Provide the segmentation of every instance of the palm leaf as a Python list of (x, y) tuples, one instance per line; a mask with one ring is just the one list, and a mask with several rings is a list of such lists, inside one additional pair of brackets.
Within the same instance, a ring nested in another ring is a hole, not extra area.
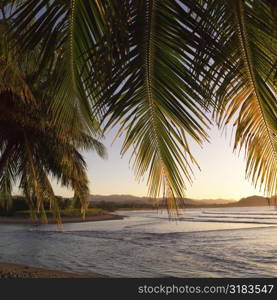
[[(169, 211), (174, 212), (181, 203), (186, 187), (186, 182), (192, 182), (192, 163), (197, 164), (190, 150), (188, 139), (190, 138), (200, 145), (207, 137), (206, 131), (208, 123), (204, 113), (204, 98), (210, 93), (201, 83), (200, 79), (193, 75), (192, 65), (197, 53), (189, 48), (188, 43), (198, 45), (202, 29), (196, 30), (197, 20), (191, 16), (187, 6), (181, 5), (180, 1), (128, 1), (129, 20), (126, 25), (129, 33), (129, 53), (124, 58), (115, 61), (110, 88), (106, 95), (108, 100), (98, 103), (107, 107), (107, 112), (104, 119), (106, 129), (116, 125), (120, 124), (119, 135), (125, 133), (125, 138), (122, 149), (122, 155), (130, 150), (132, 154), (134, 170), (138, 179), (142, 178), (148, 173), (149, 196), (156, 198), (161, 195), (165, 197)], [(207, 53), (208, 49), (203, 45), (199, 56)], [(198, 13), (203, 13), (200, 7)]]
[[(93, 108), (99, 117), (104, 116), (103, 123), (106, 123), (106, 129), (119, 122), (126, 135), (122, 150), (123, 155), (133, 146), (134, 167), (137, 177), (141, 179), (148, 171), (149, 196), (156, 197), (163, 193), (168, 200), (168, 208), (176, 208), (178, 200), (184, 196), (185, 180), (192, 182), (192, 171), (191, 164), (196, 162), (190, 150), (188, 141), (189, 137), (201, 144), (207, 137), (206, 130), (208, 122), (203, 112), (204, 100), (209, 94), (208, 89), (203, 86), (200, 79), (193, 74), (193, 61), (208, 54), (209, 50), (201, 41), (204, 36), (206, 40), (213, 40), (198, 25), (198, 17), (206, 12), (201, 5), (196, 5), (194, 1), (77, 1), (37, 1), (22, 1), (15, 15), (14, 30), (23, 49), (31, 49), (39, 45), (41, 49), (41, 63), (50, 62), (49, 53), (56, 51), (58, 57), (54, 75), (58, 84), (52, 91), (58, 90), (59, 105), (55, 106), (57, 115), (66, 118), (76, 110), (80, 110), (86, 114)], [(69, 117), (72, 126), (76, 128), (73, 117)], [(198, 53), (194, 50), (198, 47), (202, 50)], [(196, 15), (191, 14), (191, 9)]]
[[(38, 47), (41, 53), (37, 60), (39, 70), (48, 70), (48, 77), (52, 75), (52, 84), (51, 89), (48, 85), (47, 93), (54, 99), (52, 106), (58, 123), (69, 123), (73, 131), (79, 123), (86, 120), (87, 125), (93, 132), (97, 132), (99, 128), (96, 121), (93, 117), (92, 106), (92, 95), (96, 95), (97, 87), (94, 83), (89, 85), (86, 84), (91, 73), (91, 69), (95, 68), (95, 62), (91, 62), (87, 65), (88, 54), (91, 54), (95, 46), (102, 43), (105, 24), (103, 20), (104, 16), (105, 7), (109, 1), (83, 1), (75, 0), (61, 1), (34, 0), (30, 1), (20, 1), (17, 8), (11, 17), (13, 21), (13, 35), (21, 47), (21, 52), (25, 55), (33, 49)], [(105, 43), (103, 42), (101, 49), (103, 53), (103, 58), (105, 58)], [(80, 114), (82, 115), (82, 120), (77, 119)], [(104, 62), (102, 61), (101, 69), (104, 67)]]
[[(56, 84), (48, 90), (50, 98), (58, 95), (53, 106), (58, 126), (64, 123), (73, 129), (81, 127), (83, 117), (87, 122), (101, 119), (105, 130), (120, 125), (118, 135), (124, 134), (122, 154), (131, 151), (135, 173), (139, 179), (148, 174), (149, 195), (155, 198), (164, 193), (169, 209), (177, 208), (179, 200), (184, 197), (185, 184), (192, 181), (192, 163), (196, 163), (190, 148), (190, 140), (200, 144), (207, 139), (206, 131), (208, 124), (205, 110), (210, 104), (214, 109), (214, 115), (219, 125), (228, 124), (235, 118), (236, 135), (235, 148), (245, 147), (247, 162), (247, 176), (251, 178), (255, 185), (263, 185), (266, 192), (270, 194), (276, 192), (276, 26), (275, 7), (265, 0), (197, 0), (170, 0), (58, 1), (22, 1), (15, 15), (14, 31), (23, 50), (40, 46), (41, 54), (39, 61), (40, 69), (47, 69)], [(74, 110), (79, 112), (75, 117)]]
[[(211, 68), (214, 72), (221, 75), (221, 80), (214, 76), (211, 80), (206, 78), (210, 85), (214, 85), (214, 95), (217, 105), (216, 115), (219, 125), (229, 124), (233, 119), (236, 130), (234, 149), (245, 149), (246, 161), (246, 176), (251, 179), (254, 185), (264, 189), (265, 194), (274, 195), (277, 189), (277, 116), (276, 83), (274, 76), (276, 71), (277, 51), (277, 24), (276, 19), (269, 4), (265, 1), (236, 0), (231, 2), (225, 1), (218, 1), (222, 14), (222, 22), (216, 29), (222, 32), (222, 45), (220, 49), (224, 49), (226, 60), (234, 67), (227, 69), (222, 69), (222, 64), (219, 57), (215, 58)], [(211, 14), (211, 22), (215, 22)]]

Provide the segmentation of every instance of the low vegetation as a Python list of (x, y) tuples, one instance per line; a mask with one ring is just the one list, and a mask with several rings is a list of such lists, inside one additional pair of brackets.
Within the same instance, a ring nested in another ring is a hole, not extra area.
[[(26, 218), (34, 215), (34, 211), (30, 210), (29, 206), (26, 200), (23, 196), (13, 196), (11, 203), (9, 207), (0, 207), (0, 217), (11, 217)], [(79, 207), (79, 203), (74, 202), (71, 198), (56, 197), (58, 204), (60, 208), (60, 217), (81, 217), (82, 215)], [(87, 209), (86, 215), (89, 216), (96, 215), (100, 215), (104, 213), (104, 207), (91, 207)], [(45, 213), (47, 217), (52, 217), (53, 213), (49, 206), (46, 206)], [(106, 210), (111, 210), (110, 208)]]

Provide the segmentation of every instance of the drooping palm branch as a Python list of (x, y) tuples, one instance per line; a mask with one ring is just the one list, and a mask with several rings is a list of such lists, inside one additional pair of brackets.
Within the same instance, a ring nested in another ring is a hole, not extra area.
[[(274, 7), (269, 5), (267, 1), (237, 0), (233, 1), (217, 1), (222, 17), (217, 25), (211, 14), (210, 18), (214, 23), (217, 31), (222, 31), (221, 40), (224, 57), (233, 68), (222, 69), (220, 57), (214, 57), (207, 75), (213, 80), (206, 78), (210, 85), (214, 87), (216, 103), (215, 113), (219, 124), (224, 126), (233, 121), (235, 129), (235, 138), (234, 149), (244, 149), (246, 157), (246, 176), (257, 186), (263, 189), (268, 196), (276, 194), (277, 189), (277, 93), (275, 76), (277, 68), (277, 18), (274, 14)], [(211, 73), (216, 74), (211, 78)]]
[[(65, 95), (76, 95), (79, 106), (86, 110), (92, 109), (91, 113), (98, 112), (106, 129), (117, 124), (125, 135), (122, 153), (132, 149), (136, 174), (141, 177), (148, 173), (149, 194), (155, 197), (164, 189), (169, 208), (176, 208), (178, 200), (184, 196), (186, 181), (191, 181), (191, 162), (195, 162), (189, 146), (188, 138), (200, 143), (207, 138), (206, 130), (208, 122), (205, 113), (208, 106), (213, 108), (218, 123), (227, 123), (235, 116), (236, 135), (235, 148), (246, 146), (247, 164), (247, 174), (255, 184), (260, 183), (270, 195), (276, 192), (276, 85), (275, 79), (276, 67), (276, 7), (268, 0), (140, 0), (112, 1), (82, 0), (47, 1), (21, 0), (15, 15), (14, 30), (23, 49), (29, 50), (40, 44), (41, 49), (40, 64), (51, 61), (51, 52), (55, 53), (65, 68), (56, 64), (56, 74), (67, 75), (56, 88), (64, 101), (59, 102), (58, 108), (72, 104)], [(71, 112), (59, 114), (68, 116)]]

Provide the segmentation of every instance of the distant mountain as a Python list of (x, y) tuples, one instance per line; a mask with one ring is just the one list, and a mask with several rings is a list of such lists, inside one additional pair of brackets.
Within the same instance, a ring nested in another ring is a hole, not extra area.
[(225, 199), (204, 199), (202, 200), (198, 200), (202, 203), (209, 204), (228, 204), (236, 202), (238, 202), (237, 200)]
[[(204, 199), (198, 200), (187, 198), (184, 199), (184, 204), (189, 207), (232, 207), (255, 206), (262, 206), (273, 205), (277, 204), (277, 196), (275, 196), (270, 199), (260, 196), (251, 196), (249, 197), (243, 198), (239, 201), (223, 199)], [(149, 206), (153, 204), (153, 200), (148, 197), (140, 197), (131, 195), (127, 195), (123, 194), (124, 195), (91, 195), (89, 200), (93, 203), (105, 202), (106, 203), (115, 203), (124, 207), (124, 204), (133, 204), (144, 205)], [(163, 199), (158, 199), (159, 204), (163, 204)]]
[[(141, 197), (130, 195), (91, 195), (90, 197), (90, 201), (95, 203), (100, 202), (110, 202), (123, 204), (128, 203), (128, 204), (132, 203), (137, 204), (143, 204), (152, 205), (154, 200), (148, 197)], [(202, 201), (189, 199), (184, 199), (184, 203), (187, 205), (193, 205), (198, 206), (201, 202)], [(162, 199), (160, 199), (156, 200), (160, 203), (162, 202)]]
[[(141, 197), (130, 195), (91, 195), (90, 197), (90, 201), (95, 203), (102, 202), (110, 202), (124, 204), (124, 203), (145, 204), (149, 205), (153, 203), (152, 199), (148, 197)], [(219, 199), (206, 199), (196, 200), (188, 198), (184, 198), (184, 204), (190, 206), (195, 206), (208, 205), (219, 204), (217, 205), (231, 203), (232, 201), (233, 200)], [(158, 199), (158, 202), (161, 203), (163, 199)]]
[(243, 198), (239, 201), (237, 202), (238, 206), (262, 206), (275, 205), (277, 204), (277, 197), (275, 196), (271, 198), (261, 197), (263, 196), (258, 196), (254, 195), (249, 197)]
[(124, 195), (90, 195), (90, 197), (89, 201), (98, 202), (109, 202), (120, 203), (131, 202), (138, 203), (136, 202), (143, 203), (151, 203), (152, 200), (150, 198), (146, 197), (139, 197), (131, 195), (127, 195), (123, 194)]

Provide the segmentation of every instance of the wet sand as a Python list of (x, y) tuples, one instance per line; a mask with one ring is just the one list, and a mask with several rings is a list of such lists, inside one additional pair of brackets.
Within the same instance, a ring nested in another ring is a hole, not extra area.
[(103, 278), (108, 277), (96, 273), (92, 275), (78, 274), (59, 271), (40, 268), (23, 265), (7, 263), (0, 263), (0, 279), (19, 278)]

